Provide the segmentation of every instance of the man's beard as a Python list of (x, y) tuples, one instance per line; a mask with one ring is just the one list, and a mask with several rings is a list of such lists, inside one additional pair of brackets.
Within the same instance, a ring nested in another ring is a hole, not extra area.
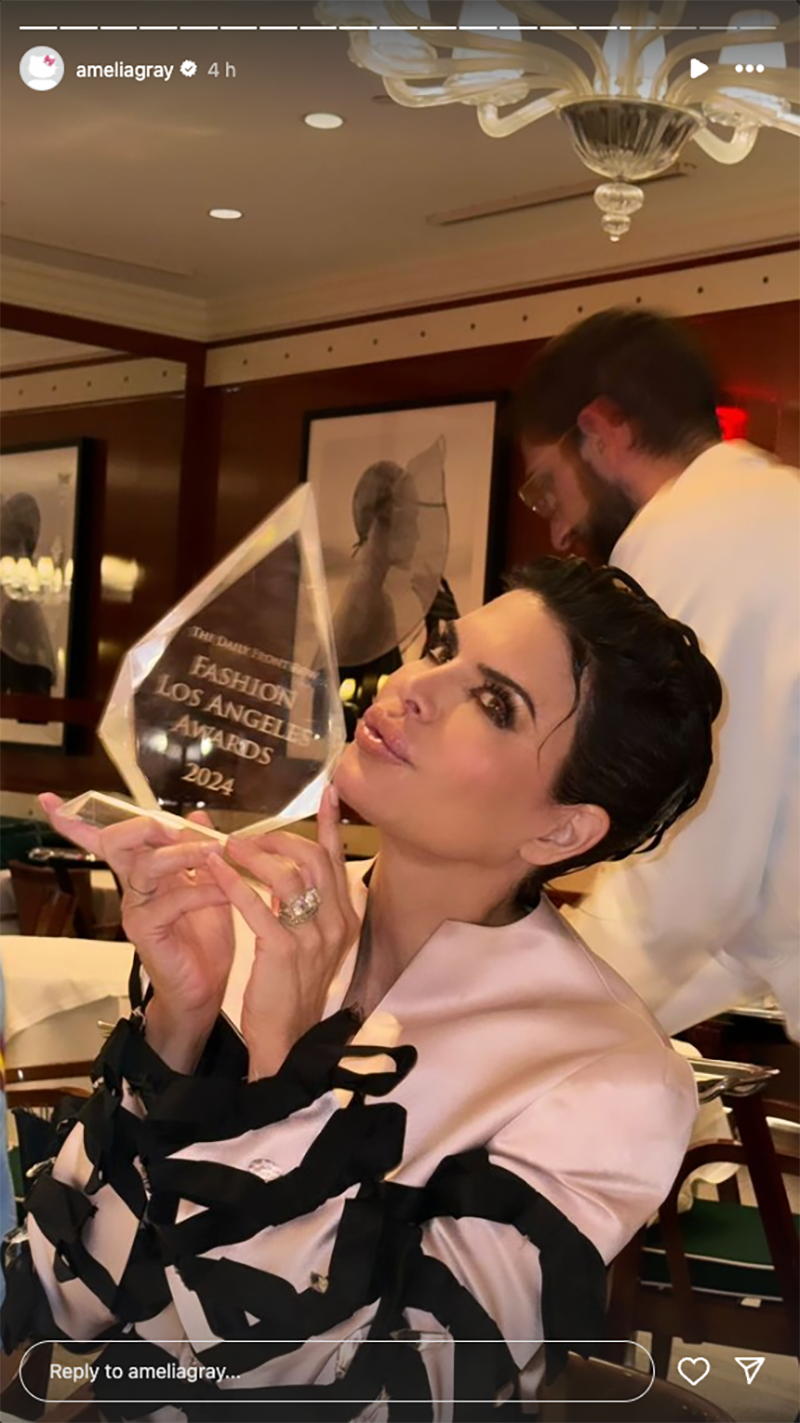
[(615, 545), (639, 509), (629, 494), (601, 477), (585, 459), (581, 459), (578, 472), (580, 483), (588, 504), (587, 516), (575, 531), (591, 557), (603, 563), (608, 563)]

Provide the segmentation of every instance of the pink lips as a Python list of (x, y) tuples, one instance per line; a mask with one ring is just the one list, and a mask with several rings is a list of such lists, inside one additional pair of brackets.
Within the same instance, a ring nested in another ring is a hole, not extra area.
[(408, 744), (402, 733), (395, 725), (393, 719), (388, 717), (375, 706), (371, 706), (357, 724), (355, 738), (357, 745), (368, 754), (395, 764), (412, 764)]

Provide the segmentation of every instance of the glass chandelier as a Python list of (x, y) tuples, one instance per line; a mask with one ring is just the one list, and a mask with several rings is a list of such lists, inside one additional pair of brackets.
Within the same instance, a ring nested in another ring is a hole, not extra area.
[(416, 108), (460, 102), (475, 108), (481, 129), (491, 137), (505, 137), (555, 112), (567, 126), (573, 146), (586, 167), (604, 179), (594, 194), (605, 232), (615, 243), (628, 230), (645, 197), (639, 183), (669, 169), (690, 139), (718, 163), (739, 163), (751, 153), (761, 126), (800, 135), (798, 70), (787, 68), (786, 46), (800, 37), (800, 20), (781, 23), (771, 11), (731, 9), (720, 30), (698, 29), (689, 39), (681, 30), (686, 0), (664, 0), (660, 7), (624, 0), (605, 26), (579, 27), (568, 16), (532, 0), (463, 0), (457, 26), (435, 25), (428, 0), (322, 0), (314, 11), (320, 24), (348, 29), (351, 61), (381, 76), (386, 92), (398, 105)]

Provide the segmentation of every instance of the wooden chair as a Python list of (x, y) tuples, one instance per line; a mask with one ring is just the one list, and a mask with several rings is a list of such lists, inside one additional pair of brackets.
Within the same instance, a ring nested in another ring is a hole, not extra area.
[(31, 865), (21, 861), (11, 861), (9, 865), (13, 886), (20, 932), (25, 935), (44, 937), (68, 937), (93, 938), (94, 913), (89, 869), (60, 866), (62, 873), (59, 877), (54, 866)]
[(766, 1085), (761, 1094), (766, 1116), (782, 1117), (797, 1123), (800, 1110), (800, 1049), (787, 1037), (783, 1015), (779, 1012), (749, 1009), (730, 1012), (702, 1023), (680, 1034), (684, 1040), (694, 1045), (705, 1058), (752, 1064), (776, 1070), (779, 1075)]
[[(90, 1097), (93, 1060), (78, 1060), (24, 1067), (6, 1067), (6, 1087), (7, 1105), (10, 1110), (54, 1107), (64, 1095)], [(85, 1083), (76, 1083), (71, 1079), (85, 1079)]]
[[(3, 1361), (3, 1387), (0, 1396), (0, 1419), (19, 1419), (26, 1423), (36, 1423), (52, 1408), (52, 1417), (59, 1423), (102, 1423), (103, 1416), (98, 1406), (93, 1400), (87, 1385), (82, 1385), (73, 1393), (54, 1404), (40, 1401), (47, 1398), (51, 1365), (54, 1349), (51, 1340), (42, 1343), (24, 1364), (25, 1387), (20, 1379), (20, 1367), (29, 1344), (24, 1345)], [(39, 1395), (38, 1399), (31, 1394)]]
[[(799, 1157), (777, 1151), (768, 1125), (764, 1100), (756, 1094), (769, 1086), (774, 1070), (730, 1064), (740, 1080), (720, 1095), (731, 1108), (739, 1140), (700, 1142), (689, 1147), (675, 1183), (660, 1210), (657, 1223), (640, 1231), (613, 1264), (609, 1310), (609, 1336), (630, 1339), (639, 1330), (653, 1335), (652, 1352), (658, 1376), (666, 1378), (673, 1338), (678, 1337), (688, 1344), (712, 1343), (763, 1352), (797, 1355), (800, 1350), (800, 1251), (798, 1247), (798, 1219), (792, 1215), (783, 1175), (800, 1176)], [(718, 1187), (719, 1200), (696, 1199), (688, 1213), (677, 1211), (680, 1188), (692, 1172), (706, 1164), (727, 1161), (749, 1170), (757, 1206), (742, 1205), (735, 1176)], [(727, 1064), (703, 1062), (700, 1066), (710, 1074)], [(742, 1303), (745, 1299), (760, 1301), (756, 1307)]]
[[(9, 1067), (6, 1071), (6, 1107), (14, 1115), (19, 1143), (9, 1150), (9, 1161), (19, 1211), (24, 1212), (24, 1202), (27, 1192), (28, 1173), (49, 1151), (42, 1146), (42, 1141), (49, 1141), (51, 1133), (46, 1124), (49, 1112), (67, 1095), (87, 1100), (92, 1094), (91, 1079), (93, 1062), (81, 1060), (25, 1067)], [(32, 1117), (43, 1118), (40, 1122), (31, 1121)]]
[(645, 1373), (595, 1358), (586, 1360), (570, 1353), (566, 1368), (559, 1378), (539, 1391), (540, 1406), (537, 1423), (731, 1423), (730, 1416), (695, 1392), (655, 1379), (648, 1389), (649, 1376)]
[(91, 879), (92, 870), (99, 867), (93, 856), (88, 863), (75, 862), (80, 852), (72, 851), (64, 852), (51, 848), (39, 852), (42, 857), (46, 855), (46, 862), (32, 863), (28, 861), (10, 860), (9, 865), (21, 934), (42, 937), (75, 937), (83, 939), (115, 939), (123, 936), (119, 919), (107, 924), (99, 924), (96, 917)]

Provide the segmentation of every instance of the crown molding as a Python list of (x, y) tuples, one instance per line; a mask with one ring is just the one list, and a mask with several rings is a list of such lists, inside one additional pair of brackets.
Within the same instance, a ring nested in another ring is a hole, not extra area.
[(183, 296), (158, 288), (130, 283), (5, 256), (2, 260), (3, 300), (8, 303), (115, 325), (125, 326), (165, 335), (204, 342), (210, 339), (207, 322), (207, 303), (202, 299)]
[(186, 386), (186, 368), (184, 363), (151, 358), (136, 360), (86, 364), (29, 373), (24, 371), (10, 372), (0, 377), (0, 410), (3, 414), (38, 409), (49, 409), (86, 404), (96, 404), (158, 396), (183, 394)]
[[(255, 381), (546, 338), (580, 318), (615, 304), (642, 304), (685, 316), (795, 301), (800, 297), (800, 276), (795, 250), (711, 262), (706, 258), (696, 265), (547, 288), (502, 299), (479, 301), (408, 314), (385, 313), (378, 317), (288, 334), (279, 334), (209, 348), (206, 357), (205, 384), (212, 387), (237, 386)], [(149, 357), (137, 360), (109, 360), (46, 370), (8, 372), (0, 378), (0, 408), (4, 413), (184, 393), (186, 363)]]
[[(687, 267), (702, 259), (721, 256), (718, 224), (695, 230), (692, 250), (676, 251), (674, 234), (666, 229), (648, 235), (646, 240), (613, 246), (599, 234), (588, 265), (586, 234), (579, 228), (557, 243), (552, 241), (500, 244), (487, 251), (440, 255), (292, 284), (282, 283), (249, 291), (246, 295), (208, 300), (209, 340), (215, 341), (355, 318), (363, 319), (453, 301), (465, 301), (522, 291), (534, 284), (560, 286), (622, 275), (633, 268), (685, 262)], [(798, 238), (796, 213), (772, 213), (766, 238), (762, 225), (742, 220), (736, 231), (736, 246), (746, 255), (747, 248), (778, 245)]]
[[(556, 309), (568, 313), (560, 325), (576, 316), (575, 292), (592, 290), (592, 309), (597, 309), (597, 295), (605, 293), (601, 301), (630, 299), (620, 293), (635, 280), (635, 296), (654, 290), (651, 277), (629, 279), (631, 266), (680, 261), (680, 255), (641, 254), (635, 249), (597, 249), (610, 260), (589, 271), (578, 266), (579, 251), (562, 251), (556, 272), (551, 272), (540, 252), (534, 264), (530, 244), (512, 249), (498, 248), (491, 254), (444, 257), (354, 273), (350, 279), (321, 279), (301, 285), (269, 287), (230, 299), (203, 299), (8, 257), (2, 260), (4, 302), (148, 333), (199, 342), (234, 341), (275, 332), (269, 347), (282, 343), (304, 361), (313, 358), (315, 370), (353, 362), (350, 350), (363, 347), (337, 333), (334, 354), (349, 353), (343, 361), (324, 359), (333, 353), (319, 348), (328, 324), (351, 320), (363, 334), (376, 323), (380, 328), (359, 360), (395, 359), (387, 350), (388, 322), (400, 333), (404, 319), (417, 334), (402, 338), (400, 355), (436, 350), (432, 335), (419, 339), (417, 318), (402, 315), (410, 309), (434, 308), (446, 302), (460, 303), (461, 319), (471, 300), (480, 312), (479, 337), (470, 344), (489, 344), (486, 332), (497, 324), (486, 315), (489, 306), (505, 309), (508, 300), (528, 303), (532, 277), (540, 284), (536, 312), (551, 311), (541, 301), (556, 298)], [(689, 298), (688, 273), (718, 271), (712, 287), (718, 304), (698, 308), (712, 310), (798, 298), (797, 257), (792, 253), (736, 259), (712, 249), (696, 251), (685, 257), (685, 267), (662, 274), (669, 282), (671, 310), (682, 310)], [(779, 262), (770, 292), (763, 292), (748, 263)], [(294, 337), (288, 344), (280, 331), (303, 326), (316, 328), (310, 337)], [(273, 375), (301, 368), (282, 352)], [(254, 362), (245, 360), (236, 379), (265, 378), (253, 374)], [(772, 239), (773, 245), (797, 239), (794, 231)], [(734, 269), (746, 276), (745, 285), (737, 284)], [(217, 371), (223, 358), (211, 353)], [(295, 340), (310, 341), (312, 345), (294, 346)], [(252, 340), (248, 353), (263, 344)], [(513, 339), (535, 334), (530, 328)], [(426, 312), (428, 329), (434, 318)], [(379, 356), (373, 344), (377, 333)], [(546, 325), (554, 319), (541, 316)]]
[(321, 327), (294, 335), (278, 335), (209, 349), (206, 361), (207, 385), (236, 385), (284, 376), (410, 358), (548, 337), (577, 320), (612, 305), (647, 305), (685, 316), (793, 301), (800, 296), (796, 251), (684, 267), (642, 276), (613, 275), (606, 281), (592, 281), (489, 302), (484, 301), (409, 315), (397, 314), (330, 328)]

